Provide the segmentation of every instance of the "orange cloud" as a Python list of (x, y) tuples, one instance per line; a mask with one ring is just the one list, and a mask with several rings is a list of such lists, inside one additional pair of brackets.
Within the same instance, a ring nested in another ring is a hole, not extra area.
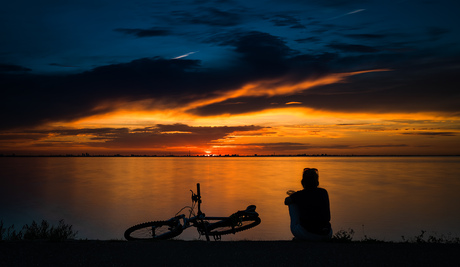
[(183, 108), (184, 111), (216, 103), (222, 102), (226, 100), (241, 97), (260, 97), (262, 96), (271, 97), (279, 95), (291, 95), (314, 87), (319, 86), (342, 82), (344, 81), (346, 77), (367, 73), (374, 72), (390, 71), (390, 69), (376, 69), (372, 70), (368, 70), (352, 72), (329, 74), (325, 76), (314, 78), (309, 78), (303, 81), (294, 83), (288, 82), (291, 80), (285, 77), (249, 83), (240, 88), (234, 90), (222, 92), (221, 93), (206, 99), (201, 99), (193, 102)]
[[(182, 107), (172, 107), (160, 102), (150, 99), (134, 102), (116, 102), (116, 111), (65, 123), (57, 122), (50, 124), (45, 128), (20, 133), (12, 132), (0, 134), (0, 151), (17, 151), (24, 149), (46, 151), (110, 151), (114, 153), (154, 153), (199, 154), (208, 151), (213, 154), (269, 154), (274, 153), (299, 154), (361, 154), (457, 154), (460, 135), (458, 128), (460, 118), (444, 116), (433, 113), (391, 113), (382, 114), (329, 112), (298, 106), (299, 102), (293, 101), (280, 105), (270, 105), (277, 108), (267, 109), (235, 115), (201, 116), (187, 112), (193, 108), (220, 102), (237, 97), (288, 95), (297, 93), (318, 86), (332, 83), (345, 82), (347, 77), (371, 72), (389, 71), (385, 69), (334, 74), (296, 83), (290, 83), (280, 80), (267, 80), (244, 85), (240, 88), (195, 101)], [(107, 103), (97, 108), (101, 110), (110, 110), (111, 103)]]

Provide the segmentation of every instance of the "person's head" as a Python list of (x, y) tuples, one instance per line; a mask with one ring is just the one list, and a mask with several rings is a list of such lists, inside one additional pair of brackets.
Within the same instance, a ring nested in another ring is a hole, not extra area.
[(315, 168), (305, 168), (303, 172), (301, 183), (304, 188), (307, 188), (318, 187), (319, 183), (319, 179), (318, 170)]

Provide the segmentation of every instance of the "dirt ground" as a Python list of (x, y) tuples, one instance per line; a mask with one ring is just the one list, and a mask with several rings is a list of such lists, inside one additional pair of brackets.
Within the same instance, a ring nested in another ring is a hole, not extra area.
[(117, 241), (73, 241), (59, 242), (37, 241), (0, 242), (0, 266), (220, 266), (368, 266), (460, 266), (460, 244), (425, 244), (403, 243), (314, 243), (294, 241), (230, 241), (226, 242), (180, 241), (137, 242)]

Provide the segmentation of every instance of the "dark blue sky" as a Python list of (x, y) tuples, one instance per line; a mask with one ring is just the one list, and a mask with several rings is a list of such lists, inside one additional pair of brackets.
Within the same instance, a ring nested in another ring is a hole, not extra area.
[[(72, 121), (116, 111), (122, 104), (150, 100), (150, 104), (142, 106), (143, 110), (175, 109), (188, 106), (182, 112), (195, 116), (209, 116), (246, 114), (272, 109), (274, 104), (293, 103), (300, 107), (327, 112), (380, 114), (403, 113), (408, 114), (431, 113), (457, 119), (460, 114), (460, 98), (459, 93), (460, 53), (460, 1), (407, 0), (391, 1), (358, 0), (302, 1), (288, 0), (148, 1), (90, 0), (68, 1), (49, 0), (45, 1), (18, 0), (5, 2), (0, 10), (0, 84), (2, 90), (0, 130), (25, 129), (55, 122)], [(381, 69), (360, 75), (344, 75), (343, 80), (323, 84), (311, 88), (293, 89), (304, 81), (330, 77), (336, 74)], [(238, 88), (258, 83), (259, 90), (243, 93)], [(262, 84), (266, 90), (292, 86), (285, 94), (280, 90), (261, 93)]]
[(275, 46), (291, 56), (298, 55), (316, 56), (326, 53), (341, 57), (365, 57), (360, 66), (357, 62), (343, 63), (345, 68), (361, 68), (365, 65), (387, 64), (395, 60), (412, 56), (424, 61), (429, 58), (458, 56), (459, 29), (460, 21), (458, 14), (460, 7), (459, 1), (375, 1), (367, 0), (345, 1), (339, 0), (327, 1), (263, 1), (259, 0), (249, 1), (116, 1), (85, 0), (79, 1), (34, 1), (21, 0), (2, 3), (1, 16), (0, 70), (12, 72), (28, 71), (35, 74), (56, 73), (74, 73), (112, 64), (129, 62), (135, 59), (157, 57), (168, 59), (189, 55), (187, 59), (201, 60), (201, 67), (224, 68), (237, 63), (237, 58), (242, 55), (234, 48), (239, 37), (256, 32), (260, 34), (261, 42), (279, 42)]

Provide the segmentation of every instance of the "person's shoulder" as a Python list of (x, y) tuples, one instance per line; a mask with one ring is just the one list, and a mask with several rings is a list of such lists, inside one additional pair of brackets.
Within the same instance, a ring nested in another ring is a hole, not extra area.
[(328, 195), (328, 193), (326, 189), (318, 187), (317, 189), (316, 189), (318, 193), (326, 195)]
[(289, 196), (292, 200), (296, 200), (297, 199), (302, 198), (303, 195), (305, 195), (305, 190), (300, 190), (298, 191), (297, 191), (293, 193)]

